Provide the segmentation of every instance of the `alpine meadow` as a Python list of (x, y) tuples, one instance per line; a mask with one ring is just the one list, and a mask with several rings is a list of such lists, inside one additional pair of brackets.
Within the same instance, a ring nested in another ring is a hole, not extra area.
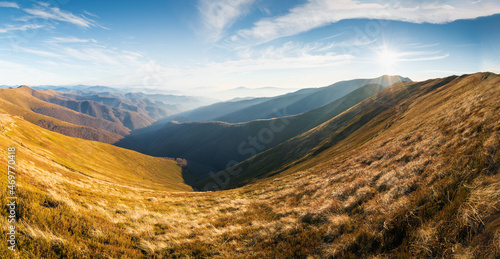
[(493, 0), (374, 1), (368, 0), (205, 0), (139, 1), (24, 0), (0, 2), (0, 167), (0, 229), (1, 235), (0, 258), (404, 258), (500, 258), (500, 33), (500, 2)]

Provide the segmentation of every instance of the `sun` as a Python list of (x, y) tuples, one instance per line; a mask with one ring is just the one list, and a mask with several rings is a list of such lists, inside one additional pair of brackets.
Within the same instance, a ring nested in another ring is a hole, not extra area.
[(397, 52), (391, 50), (386, 48), (385, 48), (380, 52), (378, 54), (378, 62), (383, 65), (387, 68), (393, 67), (396, 65), (398, 58)]

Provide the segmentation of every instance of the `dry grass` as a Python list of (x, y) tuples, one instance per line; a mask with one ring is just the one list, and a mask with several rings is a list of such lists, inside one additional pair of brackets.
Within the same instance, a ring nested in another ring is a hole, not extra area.
[[(500, 181), (498, 172), (500, 116), (498, 78), (481, 81), (476, 76), (454, 82), (438, 94), (429, 93), (417, 96), (397, 115), (399, 119), (357, 148), (339, 152), (338, 146), (346, 146), (342, 141), (314, 157), (274, 177), (233, 190), (202, 193), (177, 192), (146, 188), (142, 185), (123, 184), (118, 176), (106, 181), (96, 175), (80, 175), (45, 159), (51, 156), (50, 152), (19, 154), (21, 167), (20, 208), (20, 256), (91, 258), (97, 257), (130, 258), (332, 258), (440, 257), (471, 258), (500, 256), (499, 211)], [(0, 119), (5, 127), (12, 128), (12, 118), (4, 116)], [(4, 143), (11, 141), (4, 136), (15, 136), (9, 133), (2, 133)], [(3, 232), (8, 225), (0, 218)], [(6, 176), (1, 176), (3, 189)], [(31, 144), (28, 148), (34, 148), (39, 144)], [(1, 196), (3, 206), (6, 199)], [(15, 123), (22, 124), (18, 118)]]

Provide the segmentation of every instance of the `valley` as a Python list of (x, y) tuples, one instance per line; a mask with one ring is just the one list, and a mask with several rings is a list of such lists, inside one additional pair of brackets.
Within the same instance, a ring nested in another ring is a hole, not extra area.
[(356, 259), (449, 258), (460, 259), (500, 259), (500, 43), (500, 0), (417, 1), (377, 0), (305, 0), (299, 1), (213, 0), (173, 1), (22, 1), (0, 0), (0, 237), (0, 259), (212, 259)]
[[(216, 161), (220, 151), (236, 149), (224, 145), (224, 141), (243, 143), (242, 150), (254, 149), (243, 157), (232, 157), (235, 161), (227, 167), (222, 158), (221, 169), (211, 174), (186, 175), (190, 162), (186, 154), (170, 157), (187, 159), (188, 168), (184, 161), (151, 156), (105, 143), (65, 135), (45, 129), (36, 123), (43, 119), (59, 125), (105, 130), (92, 124), (70, 124), (61, 114), (78, 112), (35, 98), (28, 88), (2, 89), (0, 142), (3, 150), (13, 145), (17, 148), (18, 180), (18, 257), (58, 257), (81, 258), (109, 257), (140, 258), (261, 258), (290, 258), (443, 257), (496, 257), (500, 250), (498, 220), (500, 189), (499, 166), (500, 150), (500, 75), (485, 72), (413, 82), (397, 82), (389, 86), (368, 83), (323, 106), (297, 114), (272, 119), (266, 118), (244, 123), (210, 122), (168, 123), (158, 127), (143, 127), (127, 137), (142, 132), (152, 140), (143, 141), (146, 151), (153, 145), (161, 147), (174, 145), (167, 138), (178, 140), (175, 149), (200, 151), (206, 145), (211, 160)], [(81, 113), (76, 118), (91, 118), (118, 126), (123, 124)], [(266, 143), (270, 138), (258, 138), (262, 128), (273, 131), (273, 141)], [(42, 108), (58, 109), (57, 113), (38, 113)], [(1, 174), (2, 188), (6, 189), (7, 175)], [(2, 210), (1, 225), (6, 226), (6, 211)], [(6, 194), (1, 194), (2, 207), (7, 203)], [(247, 136), (253, 136), (259, 141), (252, 145)], [(151, 129), (160, 130), (165, 136), (152, 134)], [(7, 247), (1, 246), (0, 254), (8, 254)], [(7, 165), (7, 156), (2, 156), (2, 163)], [(211, 139), (215, 144), (202, 144)]]

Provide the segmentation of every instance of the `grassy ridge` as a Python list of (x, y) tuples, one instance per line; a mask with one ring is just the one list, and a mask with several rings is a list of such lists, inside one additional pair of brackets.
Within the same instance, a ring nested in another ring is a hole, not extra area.
[[(227, 168), (228, 162), (233, 161), (239, 162), (267, 149), (271, 148), (310, 129), (311, 129), (350, 108), (381, 90), (382, 86), (375, 84), (370, 84), (359, 88), (348, 94), (324, 106), (300, 114), (264, 120), (259, 120), (243, 123), (207, 122), (170, 123), (155, 132), (149, 132), (133, 134), (119, 141), (116, 145), (156, 156), (181, 157), (193, 162), (208, 166), (206, 170), (192, 170), (202, 177), (207, 176), (210, 170), (215, 172)], [(255, 140), (257, 145), (250, 143), (251, 138)]]
[(33, 123), (48, 129), (70, 136), (109, 143), (113, 143), (119, 140), (123, 136), (128, 134), (130, 130), (122, 125), (76, 112), (67, 108), (43, 101), (37, 98), (32, 95), (33, 89), (25, 86), (19, 88), (5, 89), (0, 89), (0, 111), (13, 115), (18, 115)]
[[(394, 86), (363, 102), (326, 123), (296, 138), (303, 140), (289, 146), (289, 152), (304, 151), (295, 159), (273, 161), (275, 170), (259, 174), (260, 179), (237, 189), (205, 193), (173, 192), (166, 186), (153, 190), (145, 187), (146, 181), (133, 185), (133, 181), (122, 183), (123, 178), (117, 177), (119, 164), (106, 165), (107, 156), (109, 145), (101, 144), (93, 149), (97, 156), (88, 155), (77, 170), (93, 173), (96, 177), (88, 177), (63, 167), (58, 162), (71, 168), (78, 166), (59, 159), (60, 154), (51, 143), (59, 143), (41, 134), (41, 142), (33, 138), (33, 132), (46, 132), (49, 136), (64, 137), (38, 128), (17, 118), (5, 115), (0, 118), (3, 128), (0, 145), (3, 150), (12, 141), (19, 138), (29, 143), (18, 152), (20, 170), (19, 245), (21, 257), (124, 258), (395, 258), (495, 258), (500, 256), (500, 102), (500, 76), (489, 73), (467, 75)], [(99, 155), (103, 156), (106, 172), (92, 172)], [(7, 212), (2, 209), (0, 220), (4, 236), (8, 225), (5, 221)], [(149, 157), (123, 150), (122, 158)], [(61, 147), (62, 152), (84, 152), (84, 150)], [(367, 105), (360, 113), (348, 115), (351, 111)], [(69, 137), (60, 143), (77, 144)], [(278, 147), (267, 152), (271, 156), (283, 147)], [(137, 160), (130, 167), (147, 165)], [(268, 168), (255, 162), (252, 168)], [(6, 199), (3, 192), (0, 205), (4, 206)], [(0, 177), (5, 190), (5, 174)], [(27, 127), (27, 132), (15, 130), (21, 127)], [(3, 245), (0, 254), (8, 254)], [(283, 159), (283, 154), (277, 154), (276, 159)]]
[[(124, 224), (115, 224), (120, 220), (109, 215), (132, 215), (141, 211), (149, 202), (148, 194), (152, 192), (162, 194), (174, 191), (191, 191), (190, 187), (184, 184), (181, 174), (181, 168), (172, 160), (151, 157), (103, 143), (69, 137), (43, 129), (19, 118), (5, 114), (0, 114), (0, 149), (5, 151), (0, 163), (7, 167), (7, 147), (12, 145), (16, 147), (17, 173), (17, 223), (18, 255), (22, 258), (40, 257), (45, 258), (63, 257), (76, 258), (93, 258), (108, 255), (114, 257), (120, 255), (136, 258), (142, 255), (138, 248), (139, 235), (126, 231), (134, 228), (135, 221)], [(2, 208), (6, 208), (7, 173), (0, 177), (2, 191), (0, 196)], [(2, 235), (6, 236), (7, 228), (7, 210), (2, 210), (0, 221), (2, 226)], [(0, 254), (7, 255), (11, 254), (3, 244), (0, 249)]]

